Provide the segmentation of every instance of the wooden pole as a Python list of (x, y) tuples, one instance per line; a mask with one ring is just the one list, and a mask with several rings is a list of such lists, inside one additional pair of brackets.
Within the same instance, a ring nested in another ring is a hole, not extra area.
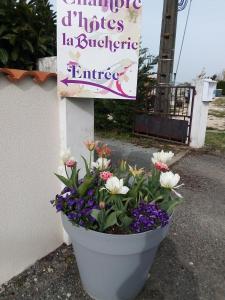
[[(158, 65), (157, 82), (159, 86), (167, 86), (173, 83), (173, 75), (174, 57), (175, 51), (176, 33), (177, 27), (178, 5), (178, 0), (164, 0), (164, 3), (162, 19), (161, 35), (160, 44), (159, 58)], [(168, 113), (169, 109), (168, 92), (170, 91), (166, 87), (162, 88), (159, 87), (159, 92), (157, 96), (156, 106), (156, 110), (163, 113)]]
[(176, 33), (177, 27), (178, 5), (178, 0), (164, 0), (164, 4), (162, 20), (161, 36), (160, 43), (159, 59), (158, 70), (157, 81), (158, 79), (158, 84), (171, 84), (173, 81), (173, 75), (174, 57), (175, 51)]

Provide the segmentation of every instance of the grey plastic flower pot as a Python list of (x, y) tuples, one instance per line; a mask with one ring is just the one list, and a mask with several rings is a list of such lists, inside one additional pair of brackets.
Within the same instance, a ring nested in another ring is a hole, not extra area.
[(101, 233), (75, 226), (74, 227), (64, 214), (62, 216), (63, 224), (65, 229), (70, 236), (75, 254), (82, 283), (85, 290), (93, 299), (100, 300), (129, 300), (134, 299), (140, 292), (144, 286), (146, 281), (158, 247), (167, 234), (169, 229), (169, 224), (163, 228), (159, 228), (155, 230), (138, 234), (124, 235), (114, 235)]

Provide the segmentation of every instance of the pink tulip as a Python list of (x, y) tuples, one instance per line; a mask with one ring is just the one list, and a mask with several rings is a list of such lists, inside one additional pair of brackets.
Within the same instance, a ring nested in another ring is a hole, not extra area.
[(104, 181), (106, 181), (114, 175), (110, 172), (108, 171), (104, 171), (100, 173), (100, 178)]
[(101, 201), (99, 204), (99, 208), (101, 209), (105, 209), (105, 202)]
[(160, 171), (162, 172), (166, 172), (169, 171), (169, 168), (167, 164), (160, 162), (156, 162), (155, 164), (155, 168)]
[(71, 168), (75, 167), (76, 163), (76, 161), (74, 160), (67, 160), (66, 162), (66, 166)]

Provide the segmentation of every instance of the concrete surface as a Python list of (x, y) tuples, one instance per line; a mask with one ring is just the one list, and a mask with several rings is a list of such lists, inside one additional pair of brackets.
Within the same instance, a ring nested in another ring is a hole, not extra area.
[(52, 174), (58, 169), (60, 146), (59, 121), (59, 102), (56, 92), (56, 79), (48, 79), (44, 84), (36, 84), (32, 78), (27, 77), (17, 82), (11, 82), (4, 75), (0, 74), (0, 134), (1, 138), (0, 155), (0, 181), (1, 185), (0, 194), (0, 284), (20, 273), (38, 260), (61, 245), (63, 241), (61, 221), (49, 205), (49, 201), (60, 188), (60, 184)]
[(153, 153), (158, 151), (158, 149), (156, 148), (144, 148), (127, 142), (119, 141), (121, 140), (97, 138), (95, 139), (98, 140), (106, 144), (110, 147), (112, 151), (112, 155), (111, 159), (113, 164), (115, 165), (116, 164), (120, 161), (124, 159), (126, 160), (132, 165), (138, 164), (139, 167), (149, 168), (151, 163), (151, 158)]
[[(225, 294), (225, 169), (225, 157), (216, 156), (208, 154), (190, 154), (173, 166), (173, 170), (179, 172), (185, 185), (181, 190), (186, 200), (176, 211), (170, 233), (161, 245), (151, 271), (150, 277), (145, 288), (137, 300), (225, 300)], [(63, 246), (8, 283), (0, 288), (0, 300), (47, 300), (60, 299), (89, 300), (82, 289), (77, 269), (71, 247)], [(144, 165), (142, 151), (136, 153), (134, 160), (140, 166)], [(117, 159), (114, 151), (114, 159)], [(100, 266), (98, 272), (102, 271)]]

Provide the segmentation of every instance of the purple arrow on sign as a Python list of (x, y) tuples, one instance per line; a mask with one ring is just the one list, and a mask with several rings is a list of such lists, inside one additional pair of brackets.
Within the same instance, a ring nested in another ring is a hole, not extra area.
[(93, 86), (99, 88), (104, 89), (110, 92), (120, 96), (126, 98), (134, 100), (137, 98), (134, 96), (130, 96), (125, 94), (125, 95), (113, 90), (113, 89), (106, 87), (103, 85), (87, 81), (79, 80), (75, 80), (69, 79), (68, 77), (66, 78), (60, 81), (67, 86), (69, 85), (67, 84), (80, 84)]

